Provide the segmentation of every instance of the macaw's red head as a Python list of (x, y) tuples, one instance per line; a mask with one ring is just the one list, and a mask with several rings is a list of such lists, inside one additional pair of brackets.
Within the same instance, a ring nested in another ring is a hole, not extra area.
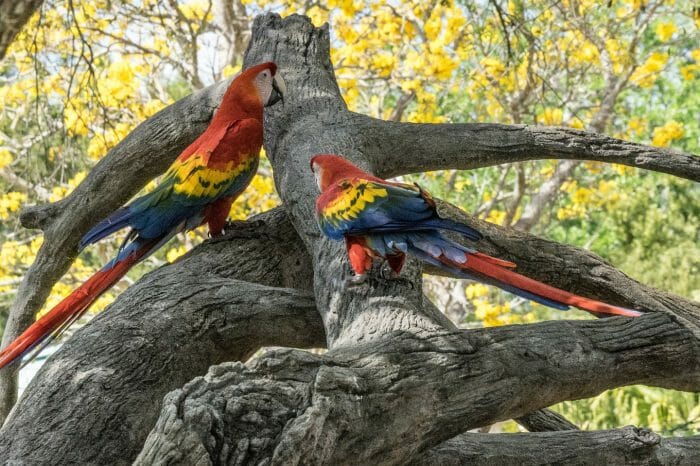
[(235, 77), (226, 92), (219, 108), (215, 114), (213, 119), (227, 119), (251, 117), (262, 120), (263, 107), (272, 105), (281, 100), (286, 89), (284, 82), (280, 76), (276, 74), (277, 68), (276, 64), (272, 62), (266, 62), (248, 68)]
[(314, 173), (319, 188), (322, 192), (329, 186), (334, 184), (343, 179), (350, 178), (359, 178), (368, 179), (376, 181), (382, 181), (382, 180), (362, 170), (341, 156), (332, 154), (320, 154), (313, 156), (310, 162), (311, 169)]

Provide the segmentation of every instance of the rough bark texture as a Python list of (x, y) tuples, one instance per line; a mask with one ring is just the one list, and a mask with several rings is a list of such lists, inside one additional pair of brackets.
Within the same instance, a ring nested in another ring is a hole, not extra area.
[[(459, 331), (422, 296), (419, 265), (410, 261), (400, 279), (387, 279), (377, 272), (362, 286), (346, 287), (350, 273), (342, 246), (321, 237), (312, 214), (317, 192), (307, 162), (317, 152), (337, 152), (385, 176), (438, 168), (466, 168), (540, 157), (595, 159), (599, 157), (693, 178), (700, 165), (693, 157), (565, 129), (494, 125), (404, 125), (383, 122), (348, 112), (338, 90), (328, 56), (328, 29), (314, 28), (306, 18), (268, 15), (256, 19), (245, 63), (275, 60), (288, 85), (284, 103), (267, 109), (265, 143), (286, 214), (277, 211), (235, 228), (222, 240), (209, 241), (178, 262), (148, 275), (54, 355), (27, 391), (0, 433), (0, 449), (36, 459), (35, 464), (80, 461), (111, 464), (130, 461), (143, 446), (138, 463), (205, 464), (371, 463), (399, 464), (422, 458), (440, 458), (457, 447), (456, 460), (482, 446), (484, 460), (499, 438), (470, 437), (462, 432), (500, 420), (517, 417), (559, 401), (590, 396), (615, 386), (638, 383), (688, 390), (700, 389), (699, 305), (637, 283), (591, 253), (481, 222), (445, 205), (442, 212), (477, 226), (486, 234), (478, 248), (517, 262), (522, 273), (585, 295), (651, 311), (646, 316)], [(35, 208), (23, 217), (26, 225), (42, 226), (50, 238), (74, 248), (82, 232), (126, 199), (152, 175), (163, 170), (182, 147), (203, 129), (223, 84), (165, 110), (130, 135), (134, 157), (127, 165), (116, 152), (108, 155), (76, 192), (64, 205)], [(43, 292), (30, 292), (32, 286), (50, 286), (71, 259), (69, 254), (36, 262), (14, 309), (26, 314)], [(324, 357), (293, 350), (269, 353), (248, 364), (225, 363), (166, 396), (158, 422), (144, 444), (148, 431), (154, 424), (162, 395), (221, 361), (245, 359), (261, 345), (320, 346), (324, 335), (330, 351)], [(623, 453), (625, 443), (613, 434), (567, 432), (546, 438), (572, 446), (575, 433), (583, 456), (606, 439)], [(664, 440), (644, 458), (678, 458), (696, 446), (697, 439)], [(520, 421), (535, 430), (568, 428), (565, 421), (543, 412)], [(170, 136), (143, 150), (135, 143), (153, 141), (164, 125)], [(135, 182), (108, 182), (110, 170), (124, 180), (134, 173)], [(36, 428), (36, 419), (57, 419), (43, 431)], [(533, 442), (512, 439), (525, 455)], [(62, 232), (69, 219), (80, 225)], [(494, 459), (509, 452), (492, 451)]]
[(515, 418), (515, 421), (530, 432), (548, 432), (555, 431), (578, 430), (578, 427), (559, 414), (549, 409), (543, 409), (533, 413), (528, 416), (524, 417)]
[[(227, 364), (211, 369), (210, 374), (169, 395), (159, 421), (145, 445), (137, 464), (149, 464), (166, 459), (181, 464), (199, 464), (206, 460), (218, 464), (257, 464), (270, 457), (273, 464), (404, 464), (420, 452), (469, 429), (521, 415), (563, 399), (589, 397), (611, 387), (635, 383), (643, 383), (690, 390), (700, 389), (700, 345), (690, 332), (680, 329), (669, 317), (658, 314), (633, 320), (617, 319), (560, 323), (548, 322), (531, 325), (434, 334), (430, 338), (416, 337), (404, 331), (390, 332), (387, 339), (333, 349), (322, 357), (292, 350), (271, 353), (249, 365)], [(691, 362), (688, 372), (680, 377), (676, 366)]]
[(648, 430), (629, 426), (621, 429), (592, 432), (580, 432), (572, 431), (560, 433), (516, 434), (495, 435), (468, 433), (446, 442), (416, 459), (412, 464), (421, 465), (460, 466), (467, 464), (489, 466), (546, 464), (569, 465), (656, 465), (696, 466), (700, 460), (700, 437), (682, 439), (670, 438), (662, 438)]
[(311, 292), (301, 290), (310, 288), (310, 265), (282, 211), (278, 210), (250, 222), (235, 224), (224, 238), (208, 241), (175, 263), (152, 272), (122, 294), (116, 302), (75, 334), (44, 366), (20, 401), (8, 422), (0, 432), (0, 449), (3, 459), (34, 464), (127, 464), (135, 457), (157, 417), (163, 395), (199, 375), (204, 374), (209, 366), (228, 360), (246, 360), (263, 345), (316, 347), (324, 345), (325, 336)]
[(395, 176), (399, 174), (441, 169), (470, 169), (510, 162), (543, 159), (560, 159), (589, 160), (626, 165), (666, 173), (698, 182), (700, 178), (700, 162), (697, 156), (667, 149), (651, 147), (614, 138), (601, 134), (562, 127), (548, 127), (528, 125), (512, 125), (481, 123), (430, 125), (383, 122), (381, 131), (383, 138), (381, 152), (369, 151), (375, 170), (383, 176)]
[(16, 36), (24, 26), (35, 11), (43, 4), (43, 0), (0, 0), (0, 59), (4, 58), (8, 48)]

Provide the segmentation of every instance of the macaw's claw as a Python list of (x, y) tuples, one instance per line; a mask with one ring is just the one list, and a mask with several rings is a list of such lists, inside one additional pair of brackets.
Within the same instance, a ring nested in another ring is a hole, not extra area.
[(390, 280), (394, 280), (400, 278), (400, 274), (397, 273), (386, 264), (382, 264), (382, 265), (379, 270), (379, 274), (381, 278), (388, 281)]
[(344, 283), (344, 288), (348, 288), (362, 285), (363, 284), (367, 281), (367, 274), (364, 274), (360, 275), (355, 275), (346, 279)]

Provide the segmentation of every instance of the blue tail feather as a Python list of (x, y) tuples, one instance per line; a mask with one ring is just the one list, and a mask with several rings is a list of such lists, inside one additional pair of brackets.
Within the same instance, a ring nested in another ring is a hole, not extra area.
[(484, 236), (478, 231), (462, 223), (439, 217), (434, 217), (419, 223), (419, 225), (440, 229), (449, 230), (457, 232), (472, 240), (480, 240)]
[(79, 249), (82, 250), (87, 246), (96, 242), (115, 232), (124, 228), (130, 225), (132, 214), (130, 207), (124, 207), (119, 209), (107, 218), (103, 220), (93, 227), (89, 232), (84, 235), (79, 244)]

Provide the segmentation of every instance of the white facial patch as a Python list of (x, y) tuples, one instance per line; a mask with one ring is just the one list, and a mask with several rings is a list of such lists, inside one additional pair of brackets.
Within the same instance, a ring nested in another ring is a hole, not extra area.
[(313, 164), (313, 170), (317, 185), (320, 191), (322, 191), (322, 187), (321, 180), (322, 179), (321, 168), (318, 164)]
[(272, 93), (272, 87), (273, 77), (269, 69), (265, 69), (259, 73), (256, 77), (254, 82), (260, 98), (262, 104), (266, 106), (268, 102)]

